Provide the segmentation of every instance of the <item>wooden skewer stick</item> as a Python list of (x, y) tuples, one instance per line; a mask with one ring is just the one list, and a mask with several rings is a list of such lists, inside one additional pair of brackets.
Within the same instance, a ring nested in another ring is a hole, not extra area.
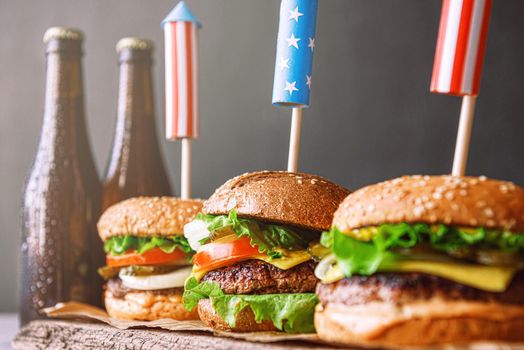
[(297, 172), (298, 170), (299, 151), (300, 145), (300, 139), (302, 119), (302, 107), (297, 107), (292, 109), (292, 117), (291, 128), (289, 150), (287, 171), (292, 172)]
[(476, 96), (464, 96), (463, 98), (456, 144), (452, 172), (452, 176), (464, 176), (465, 174), (468, 158), (470, 139), (473, 122), (475, 108)]
[(181, 199), (191, 199), (191, 138), (182, 138), (181, 143), (182, 148), (181, 155)]

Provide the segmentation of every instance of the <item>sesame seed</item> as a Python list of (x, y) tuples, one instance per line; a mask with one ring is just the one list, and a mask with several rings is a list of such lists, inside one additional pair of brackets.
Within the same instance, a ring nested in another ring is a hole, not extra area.
[(487, 221), (487, 226), (491, 226), (489, 227), (495, 226), (495, 221), (490, 219), (490, 220)]
[(491, 218), (492, 217), (494, 216), (494, 213), (492, 209), (490, 208), (485, 208), (484, 211), (484, 215)]
[(301, 179), (299, 179), (298, 178), (297, 183), (301, 185), (303, 183)]
[(458, 211), (460, 210), (460, 206), (459, 205), (455, 203), (451, 203), (451, 209), (454, 211)]
[(434, 192), (432, 195), (433, 198), (437, 200), (441, 199), (442, 197), (442, 193), (440, 192)]
[(414, 213), (415, 217), (421, 217), (425, 210), (424, 207), (420, 206), (416, 206), (413, 210), (413, 215)]
[(476, 219), (470, 219), (469, 222), (471, 226), (476, 226), (478, 223)]
[(477, 204), (475, 204), (477, 208), (481, 208), (487, 205), (488, 204), (484, 201), (482, 200), (477, 202), (475, 203)]
[(487, 179), (487, 177), (483, 175), (481, 176), (479, 176), (479, 180), (482, 181), (486, 181)]
[(453, 192), (449, 191), (450, 192), (446, 192), (445, 195), (446, 199), (451, 200), (455, 199), (454, 198), (454, 196)]
[(459, 194), (462, 196), (467, 196), (467, 194), (468, 194), (466, 190), (463, 189), (459, 191)]

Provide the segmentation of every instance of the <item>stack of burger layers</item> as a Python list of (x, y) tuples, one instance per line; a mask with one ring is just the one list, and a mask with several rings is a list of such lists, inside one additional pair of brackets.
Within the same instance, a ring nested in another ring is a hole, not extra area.
[(264, 171), (241, 175), (226, 182), (206, 201), (165, 198), (135, 198), (113, 205), (100, 219), (99, 232), (105, 243), (108, 264), (99, 271), (107, 281), (105, 289), (106, 310), (114, 318), (149, 320), (168, 318), (182, 320), (199, 318), (211, 328), (233, 332), (278, 331), (293, 333), (318, 332), (319, 338), (332, 343), (346, 345), (397, 346), (471, 342), (481, 340), (524, 341), (524, 256), (524, 189), (511, 183), (478, 177), (408, 176), (365, 187), (353, 193), (321, 177), (308, 174)]

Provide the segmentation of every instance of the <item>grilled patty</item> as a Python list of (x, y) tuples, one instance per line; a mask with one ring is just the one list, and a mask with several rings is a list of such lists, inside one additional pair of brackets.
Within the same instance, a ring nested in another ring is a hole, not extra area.
[(208, 272), (201, 280), (216, 282), (226, 294), (268, 294), (291, 293), (303, 293), (314, 292), (318, 280), (314, 274), (315, 263), (312, 261), (307, 261), (288, 270), (282, 270), (268, 263), (258, 260), (247, 260), (236, 264)]
[(524, 271), (516, 275), (509, 288), (503, 293), (487, 292), (434, 276), (417, 273), (379, 273), (372, 276), (354, 276), (329, 284), (318, 283), (317, 293), (322, 304), (333, 303), (339, 303), (349, 305), (358, 305), (373, 302), (388, 302), (400, 304), (413, 301), (426, 300), (436, 297), (451, 301), (471, 301), (494, 302), (509, 304), (524, 305)]
[(125, 295), (129, 293), (147, 293), (159, 295), (183, 294), (183, 287), (154, 290), (146, 291), (142, 290), (138, 290), (129, 288), (124, 285), (122, 280), (118, 276), (113, 278), (109, 279), (105, 285), (105, 289), (109, 291), (115, 298), (124, 298)]

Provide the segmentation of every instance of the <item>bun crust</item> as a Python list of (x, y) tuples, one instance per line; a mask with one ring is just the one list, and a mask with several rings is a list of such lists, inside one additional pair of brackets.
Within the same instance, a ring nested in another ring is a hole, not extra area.
[(194, 218), (194, 217), (202, 208), (203, 201), (196, 199), (184, 200), (171, 197), (137, 197), (122, 201), (108, 208), (101, 217), (97, 225), (99, 234), (104, 241), (114, 236), (129, 235), (146, 237), (149, 236), (170, 236), (183, 235), (183, 226)]
[(209, 299), (204, 299), (199, 301), (198, 306), (198, 314), (203, 323), (214, 329), (225, 331), (240, 332), (260, 332), (279, 331), (274, 326), (272, 322), (265, 320), (260, 323), (256, 322), (253, 313), (250, 308), (246, 308), (239, 312), (236, 318), (236, 323), (235, 327), (231, 327), (215, 312)]
[(443, 176), (405, 176), (363, 188), (349, 195), (342, 203), (334, 216), (333, 225), (345, 233), (355, 229), (389, 223), (398, 223), (402, 222), (413, 223), (444, 224), (452, 226), (481, 227), (519, 232), (524, 232), (524, 189), (510, 182), (494, 180), (483, 177), (457, 177), (445, 175)]
[[(407, 346), (421, 346), (435, 344), (454, 343), (458, 344), (476, 341), (496, 341), (515, 342), (524, 340), (524, 317), (503, 319), (493, 319), (471, 316), (455, 317), (435, 316), (427, 315), (402, 321), (378, 320), (374, 323), (366, 323), (362, 321), (362, 327), (356, 327), (348, 322), (344, 322), (344, 315), (350, 315), (351, 309), (339, 304), (328, 304), (324, 307), (320, 304), (316, 307), (315, 320), (315, 327), (320, 338), (325, 341), (342, 345), (362, 346), (369, 347), (386, 346), (390, 348), (403, 348)], [(366, 311), (368, 315), (373, 313), (373, 309)], [(363, 330), (366, 334), (358, 332)]]
[(205, 214), (218, 215), (225, 215), (234, 208), (239, 216), (262, 220), (268, 222), (272, 222), (320, 231), (329, 229), (335, 211), (342, 200), (351, 192), (347, 189), (319, 176), (309, 174), (271, 171), (262, 171), (240, 175), (228, 181), (216, 190), (214, 194), (205, 202), (202, 210)]
[(177, 293), (167, 294), (156, 294), (145, 291), (128, 293), (122, 298), (115, 298), (111, 292), (105, 290), (104, 297), (105, 306), (108, 313), (111, 317), (119, 319), (132, 320), (151, 321), (164, 318), (169, 318), (177, 320), (198, 320), (198, 314), (196, 309), (189, 313), (182, 304), (182, 295)]

